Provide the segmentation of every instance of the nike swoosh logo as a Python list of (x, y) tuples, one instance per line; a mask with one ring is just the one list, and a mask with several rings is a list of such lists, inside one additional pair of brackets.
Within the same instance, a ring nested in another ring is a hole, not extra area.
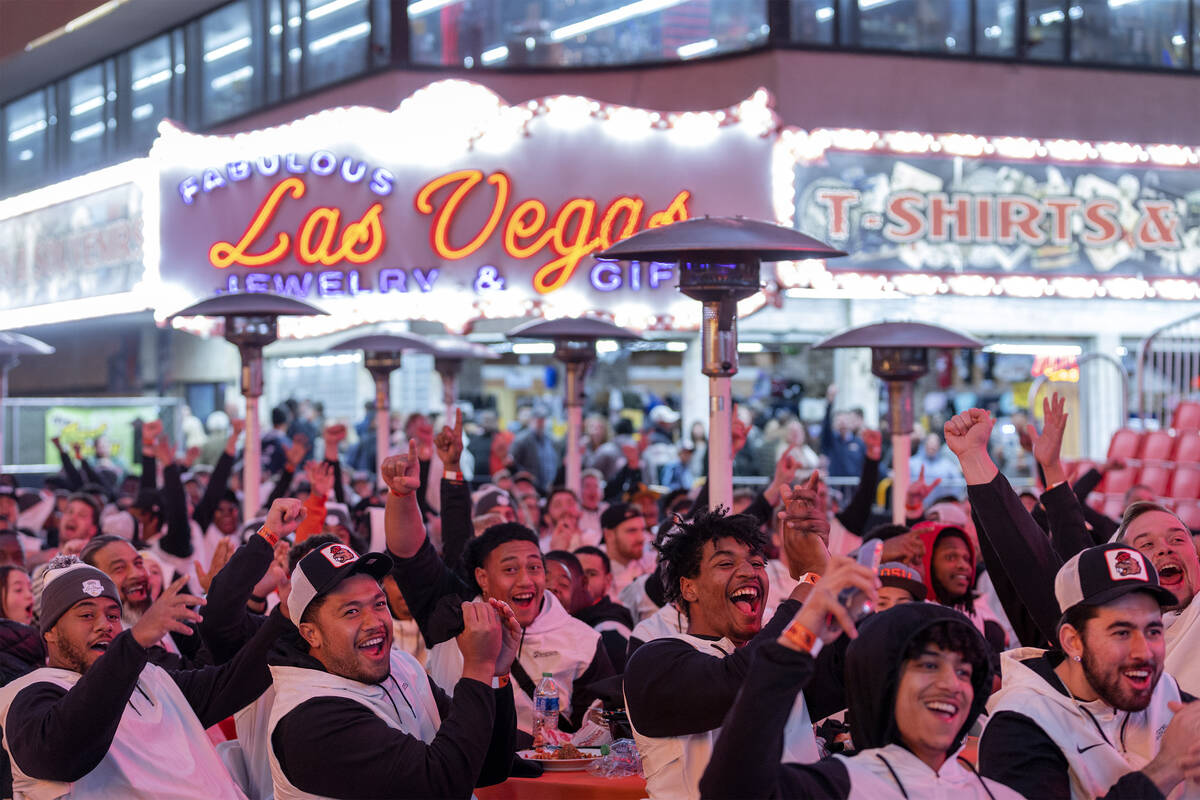
[(1090, 745), (1087, 747), (1079, 747), (1077, 744), (1077, 749), (1078, 753), (1082, 754), (1093, 748), (1105, 745), (1103, 742)]

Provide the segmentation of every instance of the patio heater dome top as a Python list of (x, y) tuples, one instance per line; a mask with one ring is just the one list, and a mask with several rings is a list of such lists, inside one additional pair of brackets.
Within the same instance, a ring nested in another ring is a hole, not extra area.
[(550, 320), (534, 320), (520, 325), (508, 332), (507, 339), (526, 339), (549, 340), (578, 341), (582, 342), (609, 339), (637, 340), (643, 338), (634, 332), (602, 319), (590, 318), (564, 318)]
[(172, 314), (169, 318), (192, 316), (324, 316), (328, 313), (317, 307), (294, 298), (275, 294), (255, 292), (251, 293), (233, 293), (221, 294), (205, 299)]
[(479, 359), (490, 360), (499, 358), (498, 354), (485, 345), (465, 340), (442, 340), (432, 339), (434, 359), (456, 360), (461, 359)]
[(0, 355), (7, 356), (42, 355), (48, 355), (56, 352), (54, 347), (35, 338), (22, 334), (10, 332), (0, 332)]
[(813, 349), (825, 349), (851, 347), (902, 348), (981, 348), (983, 343), (969, 336), (947, 328), (924, 323), (896, 321), (884, 321), (841, 331), (813, 345)]
[(846, 256), (845, 252), (834, 249), (822, 242), (793, 229), (772, 223), (743, 217), (713, 217), (705, 216), (646, 230), (619, 241), (596, 256), (603, 259), (638, 260), (656, 260), (666, 262), (678, 262), (696, 258), (735, 261), (751, 258), (760, 261), (795, 260)]
[(435, 345), (431, 340), (421, 335), (401, 332), (375, 333), (357, 336), (335, 344), (329, 349), (336, 350), (361, 350), (371, 352), (396, 352), (407, 351), (423, 353), (435, 353)]

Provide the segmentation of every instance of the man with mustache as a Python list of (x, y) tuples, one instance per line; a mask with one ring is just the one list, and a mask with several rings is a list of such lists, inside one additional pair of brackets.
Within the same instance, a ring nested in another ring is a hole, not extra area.
[[(987, 447), (994, 420), (983, 409), (971, 409), (946, 422), (947, 443), (959, 458), (973, 508), (981, 521), (980, 541), (994, 552), (988, 558), (997, 562), (990, 571), (999, 594), (1002, 584), (1011, 605), (1014, 595), (1023, 608), (1011, 610), (1028, 614), (1046, 642), (1056, 642), (1060, 611), (1051, 590), (1054, 575), (1065, 560), (1092, 545), (1079, 513), (1075, 523), (1052, 524), (1049, 539), (1036, 523), (990, 458)], [(1200, 583), (1200, 557), (1192, 544), (1189, 530), (1170, 510), (1153, 503), (1138, 502), (1128, 508), (1114, 539), (1143, 554), (1161, 576), (1160, 584), (1175, 597), (1173, 604), (1164, 608), (1165, 670), (1176, 678), (1185, 692), (1200, 694), (1200, 622), (1200, 603), (1192, 602)], [(1068, 416), (1058, 395), (1044, 401), (1045, 428), (1034, 444), (1035, 455), (1043, 468), (1048, 487), (1042, 499), (1054, 493), (1062, 494), (1068, 504), (1075, 503), (1059, 455)]]
[[(740, 689), (753, 653), (765, 643), (777, 639), (796, 613), (829, 558), (821, 534), (828, 536), (828, 520), (818, 511), (816, 487), (806, 486), (797, 491), (798, 502), (789, 502), (790, 525), (785, 520), (785, 540), (797, 570), (808, 570), (766, 626), (762, 619), (769, 588), (765, 552), (767, 540), (756, 519), (747, 515), (726, 515), (723, 510), (704, 511), (661, 532), (656, 542), (665, 590), (665, 607), (680, 607), (686, 617), (686, 632), (646, 642), (630, 655), (624, 679), (626, 706), (641, 756), (649, 793), (653, 798), (699, 798), (701, 777), (707, 765), (722, 724)], [(841, 647), (830, 647), (821, 656), (809, 691), (795, 699), (783, 735), (784, 760), (810, 762), (820, 758), (811, 723), (843, 708)], [(785, 490), (784, 500), (794, 500)]]
[(240, 800), (244, 796), (226, 770), (204, 730), (256, 699), (271, 684), (265, 657), (287, 620), (270, 621), (227, 665), (196, 670), (169, 671), (149, 663), (147, 649), (172, 631), (185, 631), (189, 623), (199, 621), (202, 598), (181, 593), (184, 580), (173, 583), (131, 628), (123, 630), (119, 591), (111, 579), (97, 568), (60, 556), (47, 571), (41, 601), (40, 631), (48, 650), (48, 664), (0, 689), (0, 718), (3, 722), (4, 747), (12, 761), (15, 797), (72, 797), (171, 798), (202, 800)]
[(1163, 669), (1165, 649), (1161, 608), (1173, 606), (1176, 597), (1160, 585), (1156, 573), (1147, 556), (1122, 544), (1107, 544), (1081, 551), (1058, 571), (1054, 591), (1063, 613), (1058, 636), (1060, 650), (1045, 651), (1029, 648), (1007, 652), (1002, 659), (1003, 687), (989, 705), (991, 715), (980, 741), (980, 772), (1032, 798), (1152, 798), (1169, 796), (1182, 781), (1200, 778), (1200, 708)]

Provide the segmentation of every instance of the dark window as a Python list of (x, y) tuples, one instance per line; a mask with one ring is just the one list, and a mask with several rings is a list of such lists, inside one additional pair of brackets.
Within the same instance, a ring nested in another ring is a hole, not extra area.
[(1060, 0), (1027, 0), (1026, 36), (1022, 56), (1032, 60), (1059, 61), (1064, 60), (1065, 33), (1067, 13), (1077, 16), (1082, 10), (1076, 5), (1072, 5), (1069, 11)]
[(56, 119), (49, 111), (47, 104), (47, 90), (40, 90), (8, 104), (5, 108), (6, 146), (6, 184), (17, 186), (30, 185), (43, 177), (49, 164), (49, 144)]
[(309, 0), (303, 22), (305, 47), (303, 58), (304, 80), (305, 88), (314, 88), (345, 79), (366, 71), (369, 65), (372, 31), (369, 0)]
[(1011, 57), (1015, 55), (1018, 30), (1018, 5), (1016, 0), (976, 0), (976, 55)]
[(1095, 63), (1110, 63), (1141, 66), (1182, 68), (1187, 66), (1187, 6), (1185, 0), (1072, 0), (1071, 14), (1071, 60)]
[(652, 2), (625, 0), (564, 0), (557, 2), (492, 2), (488, 0), (466, 0), (449, 4), (442, 0), (409, 0), (408, 9), (412, 59), (417, 63), (475, 67), (581, 66), (679, 60), (741, 50), (765, 44), (769, 32), (765, 0), (683, 0)]
[(112, 76), (113, 70), (105, 63), (82, 71), (68, 78), (65, 83), (67, 135), (67, 166), (73, 170), (83, 170), (97, 165), (104, 160), (109, 139), (115, 134), (116, 121), (115, 116), (116, 100), (115, 81)]
[(157, 134), (158, 123), (164, 118), (174, 114), (172, 99), (173, 88), (182, 78), (185, 68), (181, 58), (177, 64), (173, 56), (170, 36), (164, 35), (130, 50), (130, 144), (136, 150), (148, 150)]
[(833, 44), (834, 0), (791, 0), (790, 16), (791, 38), (794, 42), (805, 44)]
[(969, 33), (969, 0), (841, 0), (842, 44), (859, 47), (919, 52), (968, 54), (970, 50)]
[(201, 121), (205, 126), (252, 111), (256, 103), (256, 87), (260, 79), (255, 70), (255, 49), (249, 4), (244, 0), (240, 0), (203, 17), (200, 22), (200, 65)]

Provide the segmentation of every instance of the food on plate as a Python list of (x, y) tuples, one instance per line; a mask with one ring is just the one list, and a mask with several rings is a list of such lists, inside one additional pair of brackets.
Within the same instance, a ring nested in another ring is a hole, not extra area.
[(530, 757), (534, 759), (547, 760), (562, 760), (596, 758), (596, 755), (583, 752), (573, 745), (569, 743), (553, 749), (543, 748), (536, 750)]

